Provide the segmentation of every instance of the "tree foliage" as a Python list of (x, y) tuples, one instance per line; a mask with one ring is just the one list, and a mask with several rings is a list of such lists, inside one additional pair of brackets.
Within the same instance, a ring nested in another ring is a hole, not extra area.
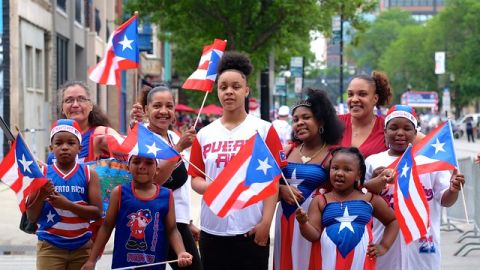
[(436, 77), (433, 70), (434, 64), (434, 58), (426, 46), (425, 38), (427, 35), (427, 30), (424, 26), (418, 25), (411, 25), (401, 30), (397, 39), (391, 43), (382, 55), (379, 62), (379, 68), (388, 74), (397, 102), (402, 93), (408, 88), (414, 90), (431, 91), (436, 90)]
[(191, 73), (196, 66), (203, 46), (212, 42), (215, 37), (228, 40), (227, 49), (242, 51), (249, 54), (257, 71), (267, 67), (269, 52), (274, 52), (277, 66), (288, 67), (291, 56), (304, 56), (307, 64), (315, 57), (310, 51), (310, 35), (311, 31), (329, 32), (331, 27), (331, 17), (343, 9), (346, 18), (354, 22), (354, 26), (361, 27), (362, 21), (358, 14), (366, 10), (371, 10), (376, 2), (375, 0), (300, 0), (296, 1), (282, 0), (233, 0), (229, 1), (207, 0), (202, 1), (192, 0), (177, 1), (171, 0), (130, 0), (125, 4), (128, 11), (138, 10), (141, 16), (148, 16), (152, 22), (158, 23), (161, 30), (160, 40), (168, 39), (174, 43), (174, 71), (183, 79)]
[(397, 9), (392, 9), (380, 14), (364, 33), (361, 32), (356, 36), (357, 44), (352, 44), (347, 50), (350, 57), (353, 58), (359, 70), (371, 71), (372, 70), (379, 69), (380, 65), (379, 64), (380, 57), (386, 50), (392, 42), (396, 40), (402, 28), (409, 25), (414, 25), (415, 23), (410, 13), (408, 12)]
[[(456, 106), (458, 114), (460, 108), (477, 100), (480, 93), (480, 55), (478, 51), (480, 40), (480, 1), (472, 0), (446, 0), (445, 8), (425, 24), (414, 24), (410, 19), (406, 18), (404, 12), (396, 11), (383, 12), (364, 34), (359, 34), (359, 45), (352, 49), (350, 55), (360, 68), (368, 68), (385, 70), (391, 81), (397, 98), (409, 86), (415, 90), (442, 92), (440, 87), (448, 85), (452, 94), (452, 102)], [(435, 62), (434, 56), (437, 51), (446, 51), (446, 74), (439, 76), (434, 73)], [(450, 82), (449, 77), (456, 78)]]

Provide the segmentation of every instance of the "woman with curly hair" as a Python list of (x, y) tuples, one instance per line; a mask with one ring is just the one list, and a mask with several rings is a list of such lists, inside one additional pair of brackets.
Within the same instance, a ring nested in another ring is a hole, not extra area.
[(376, 115), (374, 111), (376, 107), (384, 106), (389, 104), (392, 94), (392, 90), (388, 78), (383, 72), (373, 71), (371, 76), (365, 75), (356, 75), (350, 82), (347, 91), (347, 105), (350, 113), (339, 115), (340, 120), (345, 123), (345, 130), (344, 135), (340, 143), (341, 146), (348, 147), (352, 146), (357, 147), (365, 158), (371, 155), (387, 150), (384, 140), (384, 117)]
[(274, 251), (274, 269), (287, 270), (309, 269), (319, 263), (319, 246), (319, 241), (311, 243), (300, 234), (298, 221), (295, 219), (296, 199), (305, 211), (309, 208), (313, 195), (328, 182), (328, 166), (331, 156), (329, 151), (330, 147), (337, 144), (342, 137), (344, 126), (337, 116), (334, 107), (323, 90), (308, 89), (308, 96), (306, 100), (299, 101), (292, 109), (292, 119), (293, 143), (286, 147), (288, 165), (282, 170), (293, 192), (289, 192), (287, 185), (280, 185), (280, 203), (277, 209)]
[[(190, 159), (190, 163), (196, 167), (189, 166), (189, 173), (192, 177), (192, 187), (198, 194), (204, 194), (209, 186), (225, 168), (232, 157), (245, 145), (246, 141), (257, 133), (265, 142), (279, 165), (285, 165), (282, 146), (279, 137), (271, 123), (247, 114), (245, 107), (245, 99), (249, 94), (250, 90), (247, 83), (247, 79), (253, 68), (249, 58), (244, 54), (230, 51), (224, 54), (218, 66), (217, 89), (218, 98), (223, 108), (223, 113), (221, 117), (199, 131), (192, 145)], [(234, 269), (264, 270), (268, 269), (269, 249), (269, 232), (276, 205), (277, 199), (276, 194), (265, 199), (234, 212), (223, 218), (217, 216), (202, 199), (201, 214), (200, 253), (204, 269), (212, 270), (221, 269)]]

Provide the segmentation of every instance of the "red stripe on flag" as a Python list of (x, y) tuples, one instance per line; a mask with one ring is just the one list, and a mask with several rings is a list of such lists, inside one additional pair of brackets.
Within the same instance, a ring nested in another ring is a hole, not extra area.
[(16, 142), (14, 142), (11, 147), (11, 149), (4, 158), (2, 162), (1, 161), (2, 166), (0, 166), (0, 179), (3, 179), (3, 177), (10, 169), (16, 162), (15, 157)]
[(422, 174), (429, 173), (435, 171), (450, 170), (454, 170), (455, 168), (456, 167), (451, 164), (443, 161), (436, 161), (434, 162), (425, 164), (417, 165), (417, 170), (418, 174)]
[(311, 253), (310, 257), (309, 266), (308, 270), (322, 270), (322, 262), (321, 249), (320, 240), (315, 240), (317, 241), (312, 242)]
[(412, 240), (412, 236), (410, 231), (406, 223), (406, 221), (404, 217), (399, 209), (399, 204), (398, 195), (395, 195), (399, 192), (398, 182), (395, 183), (394, 193), (394, 212), (398, 222), (399, 226), (402, 230), (401, 231), (403, 235), (406, 242), (407, 243), (411, 242)]
[(48, 228), (50, 229), (45, 230), (52, 234), (65, 237), (77, 237), (89, 231), (89, 229), (88, 228), (75, 230), (67, 230), (52, 228)]
[[(206, 192), (204, 194), (203, 198), (207, 205), (210, 205), (217, 196), (225, 187), (232, 178), (238, 171), (232, 170), (226, 170), (224, 169), (210, 185)], [(253, 151), (255, 136), (251, 137), (246, 143), (234, 157), (246, 155), (247, 156), (251, 156), (252, 151)], [(233, 168), (239, 168), (245, 163), (245, 159), (241, 158), (234, 158), (229, 161), (228, 165), (233, 166)]]
[(251, 197), (246, 203), (243, 207), (246, 207), (259, 201), (258, 197), (259, 198), (265, 198), (269, 197), (273, 195), (278, 191), (277, 185), (278, 179), (279, 181), (280, 176), (278, 176), (273, 179), (271, 184), (270, 184), (264, 189), (259, 193), (256, 195)]
[(113, 61), (113, 59), (115, 56), (114, 51), (113, 53), (113, 48), (110, 48), (107, 52), (107, 54), (105, 58), (105, 66), (104, 66), (102, 74), (98, 83), (102, 84), (106, 84), (106, 83), (108, 80), (109, 75)]
[(355, 253), (356, 252), (349, 252), (345, 258), (341, 255), (340, 251), (337, 248), (336, 257), (335, 270), (344, 270), (351, 269), (352, 264)]
[[(368, 253), (367, 253), (364, 263), (364, 270), (375, 270), (376, 268), (376, 258), (366, 258), (368, 257)], [(373, 234), (372, 230), (373, 224), (373, 219), (370, 219), (366, 226), (366, 229), (368, 233), (369, 240), (369, 244), (373, 243)], [(368, 250), (366, 251), (368, 252)]]
[(202, 80), (194, 79), (190, 79), (186, 81), (185, 82), (182, 86), (182, 88), (188, 89), (191, 90), (196, 90), (201, 91), (212, 92), (213, 90), (214, 82), (210, 80)]
[(17, 168), (17, 174), (19, 177), (10, 185), (10, 189), (11, 189), (16, 193), (18, 193), (21, 189), (23, 185), (23, 180), (24, 176), (21, 174), (20, 169), (21, 168)]
[(246, 190), (248, 189), (248, 186), (245, 185), (245, 181), (244, 181), (238, 185), (233, 192), (217, 215), (220, 217), (223, 217), (227, 215), (229, 211), (233, 209), (234, 206), (237, 202), (238, 197)]
[[(288, 220), (283, 214), (281, 217), (281, 245), (280, 256), (280, 270), (288, 270), (292, 269), (292, 253), (291, 246), (293, 235), (294, 223), (291, 219), (295, 219), (295, 215), (291, 215)], [(291, 223), (288, 223), (290, 219)]]

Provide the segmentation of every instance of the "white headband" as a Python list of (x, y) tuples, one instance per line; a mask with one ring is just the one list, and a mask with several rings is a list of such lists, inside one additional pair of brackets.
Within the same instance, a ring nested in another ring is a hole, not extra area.
[(394, 111), (388, 114), (385, 119), (385, 127), (386, 127), (388, 122), (394, 118), (400, 117), (405, 118), (409, 120), (413, 123), (415, 128), (417, 127), (417, 119), (411, 113), (401, 110), (396, 110), (398, 111)]
[(79, 130), (74, 127), (70, 125), (57, 125), (51, 129), (50, 136), (50, 141), (56, 133), (64, 131), (69, 132), (76, 136), (79, 141), (80, 145), (82, 141), (82, 136)]

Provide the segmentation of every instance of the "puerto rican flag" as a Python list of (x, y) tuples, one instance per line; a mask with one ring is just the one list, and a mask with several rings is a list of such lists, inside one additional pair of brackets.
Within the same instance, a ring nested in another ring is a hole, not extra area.
[(185, 89), (198, 90), (206, 92), (211, 92), (213, 88), (217, 75), (217, 70), (218, 64), (221, 58), (226, 47), (227, 42), (219, 39), (215, 39), (213, 43), (204, 47), (200, 61), (196, 71), (194, 71), (184, 83), (181, 87)]
[(205, 192), (203, 198), (205, 202), (214, 213), (220, 217), (224, 217), (236, 210), (241, 209), (274, 195), (277, 191), (277, 184), (281, 175), (281, 170), (264, 142), (257, 132), (255, 135), (250, 138), (244, 146), (234, 157), (210, 185)]
[(128, 155), (136, 155), (149, 158), (161, 159), (165, 160), (178, 159), (181, 155), (168, 144), (142, 124), (137, 123), (130, 132), (121, 144), (118, 143), (118, 138), (107, 137), (107, 141), (110, 148), (114, 154), (122, 153)]
[(412, 147), (409, 146), (400, 159), (395, 170), (396, 170), (394, 188), (394, 211), (401, 231), (407, 244), (426, 235), (428, 227), (430, 226), (429, 216), (429, 207), (423, 187), (418, 176), (417, 166), (413, 157)]
[(8, 153), (0, 164), (0, 177), (1, 181), (12, 189), (16, 193), (17, 199), (21, 212), (24, 213), (26, 209), (26, 199), (28, 195), (34, 192), (44, 185), (48, 181), (45, 177), (27, 147), (21, 136), (17, 134), (17, 137)]
[(422, 174), (436, 171), (451, 170), (458, 168), (458, 164), (455, 151), (453, 134), (451, 121), (448, 120), (437, 127), (418, 143), (413, 146), (413, 151), (417, 165), (418, 174)]
[(137, 68), (139, 64), (138, 37), (137, 24), (137, 16), (135, 15), (115, 30), (111, 35), (108, 42), (104, 58), (88, 71), (88, 77), (94, 82), (105, 85), (120, 85), (120, 71), (128, 69)]

